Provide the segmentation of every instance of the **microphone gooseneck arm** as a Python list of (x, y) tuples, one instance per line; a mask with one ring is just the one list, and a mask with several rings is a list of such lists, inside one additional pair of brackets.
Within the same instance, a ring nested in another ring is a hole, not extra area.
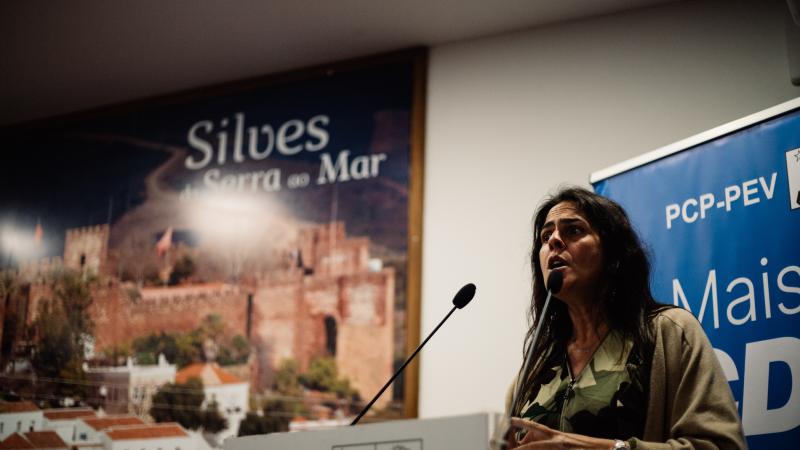
[(508, 416), (510, 417), (517, 402), (524, 379), (528, 371), (533, 358), (534, 350), (535, 346), (538, 341), (541, 330), (548, 311), (552, 295), (552, 291), (548, 291), (539, 320), (534, 330), (533, 336), (526, 350), (526, 357), (516, 382), (511, 402), (509, 405)]
[(461, 288), (453, 300), (453, 307), (426, 338), (405, 361), (389, 380), (355, 418), (350, 424), (350, 426), (356, 425), (376, 401), (400, 374), (444, 323), (453, 313), (456, 309), (460, 309), (470, 302), (475, 293), (475, 285), (470, 283)]

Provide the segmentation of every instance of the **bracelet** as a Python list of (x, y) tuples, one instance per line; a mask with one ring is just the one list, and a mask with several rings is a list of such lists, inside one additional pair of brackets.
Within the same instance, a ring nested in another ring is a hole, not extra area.
[(614, 442), (614, 447), (613, 445), (612, 450), (623, 449), (627, 450), (631, 450), (631, 448), (629, 444), (625, 441), (624, 441), (617, 439)]

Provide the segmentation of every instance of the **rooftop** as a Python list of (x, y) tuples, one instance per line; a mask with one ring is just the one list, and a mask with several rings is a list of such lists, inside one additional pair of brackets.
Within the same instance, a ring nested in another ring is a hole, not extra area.
[(111, 440), (151, 439), (170, 437), (188, 437), (188, 433), (177, 423), (165, 423), (163, 424), (148, 425), (136, 427), (115, 428), (105, 432)]
[(13, 433), (0, 443), (0, 449), (5, 450), (11, 450), (32, 449), (36, 448), (28, 440), (18, 433)]
[(82, 420), (89, 426), (98, 431), (113, 427), (129, 425), (144, 425), (144, 422), (138, 417), (127, 415), (123, 415), (121, 416), (110, 416), (99, 418), (83, 418)]
[(40, 449), (67, 448), (67, 445), (55, 431), (48, 430), (46, 431), (34, 431), (25, 433), (24, 436), (35, 448)]
[(197, 378), (201, 380), (204, 386), (214, 386), (228, 384), (244, 383), (245, 381), (219, 367), (218, 363), (194, 363), (177, 372), (175, 379), (177, 383), (181, 384), (185, 383), (191, 378)]
[(31, 402), (27, 401), (22, 401), (18, 402), (0, 402), (0, 413), (30, 412), (39, 410), (38, 406)]
[(65, 408), (61, 409), (52, 409), (44, 410), (44, 416), (49, 420), (65, 420), (86, 417), (96, 417), (95, 411), (90, 408)]

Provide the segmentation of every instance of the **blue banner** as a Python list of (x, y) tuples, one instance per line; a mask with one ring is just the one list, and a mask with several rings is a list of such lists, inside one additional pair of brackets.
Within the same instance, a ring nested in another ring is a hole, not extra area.
[(598, 182), (594, 184), (596, 192), (614, 199), (624, 206), (650, 252), (653, 262), (652, 286), (657, 300), (687, 308), (699, 319), (719, 357), (738, 405), (748, 443), (753, 449), (796, 448), (800, 440), (800, 275), (800, 110), (795, 109)]

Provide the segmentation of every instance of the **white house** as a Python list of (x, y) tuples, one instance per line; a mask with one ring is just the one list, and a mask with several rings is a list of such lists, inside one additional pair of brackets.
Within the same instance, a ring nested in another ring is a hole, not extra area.
[(82, 443), (78, 438), (78, 429), (79, 423), (84, 423), (79, 419), (86, 418), (96, 418), (97, 416), (94, 410), (90, 408), (60, 408), (56, 409), (49, 409), (43, 410), (44, 420), (43, 425), (43, 429), (55, 431), (60, 437), (65, 442), (70, 445), (74, 443)]
[(113, 367), (86, 367), (85, 370), (88, 378), (95, 384), (99, 386), (96, 394), (102, 401), (104, 410), (113, 413), (129, 413), (141, 415), (147, 414), (150, 408), (152, 397), (158, 388), (168, 383), (174, 382), (176, 373), (176, 366), (169, 363), (161, 353), (158, 359), (158, 363), (154, 365), (136, 365), (131, 357), (127, 359), (126, 365)]
[(100, 436), (104, 450), (196, 450), (195, 441), (179, 423), (163, 423), (161, 424), (154, 424), (134, 426), (113, 427), (102, 432)]
[(34, 403), (25, 401), (19, 402), (0, 402), (0, 440), (3, 440), (13, 433), (18, 432), (22, 433), (27, 432), (41, 430), (44, 418), (43, 413)]
[(249, 401), (249, 382), (243, 380), (219, 367), (218, 363), (194, 363), (179, 371), (175, 378), (177, 383), (185, 383), (192, 378), (198, 378), (203, 382), (205, 399), (203, 407), (212, 402), (216, 402), (219, 412), (228, 421), (228, 427), (215, 435), (216, 439), (220, 444), (225, 439), (238, 434), (239, 426), (248, 411)]

